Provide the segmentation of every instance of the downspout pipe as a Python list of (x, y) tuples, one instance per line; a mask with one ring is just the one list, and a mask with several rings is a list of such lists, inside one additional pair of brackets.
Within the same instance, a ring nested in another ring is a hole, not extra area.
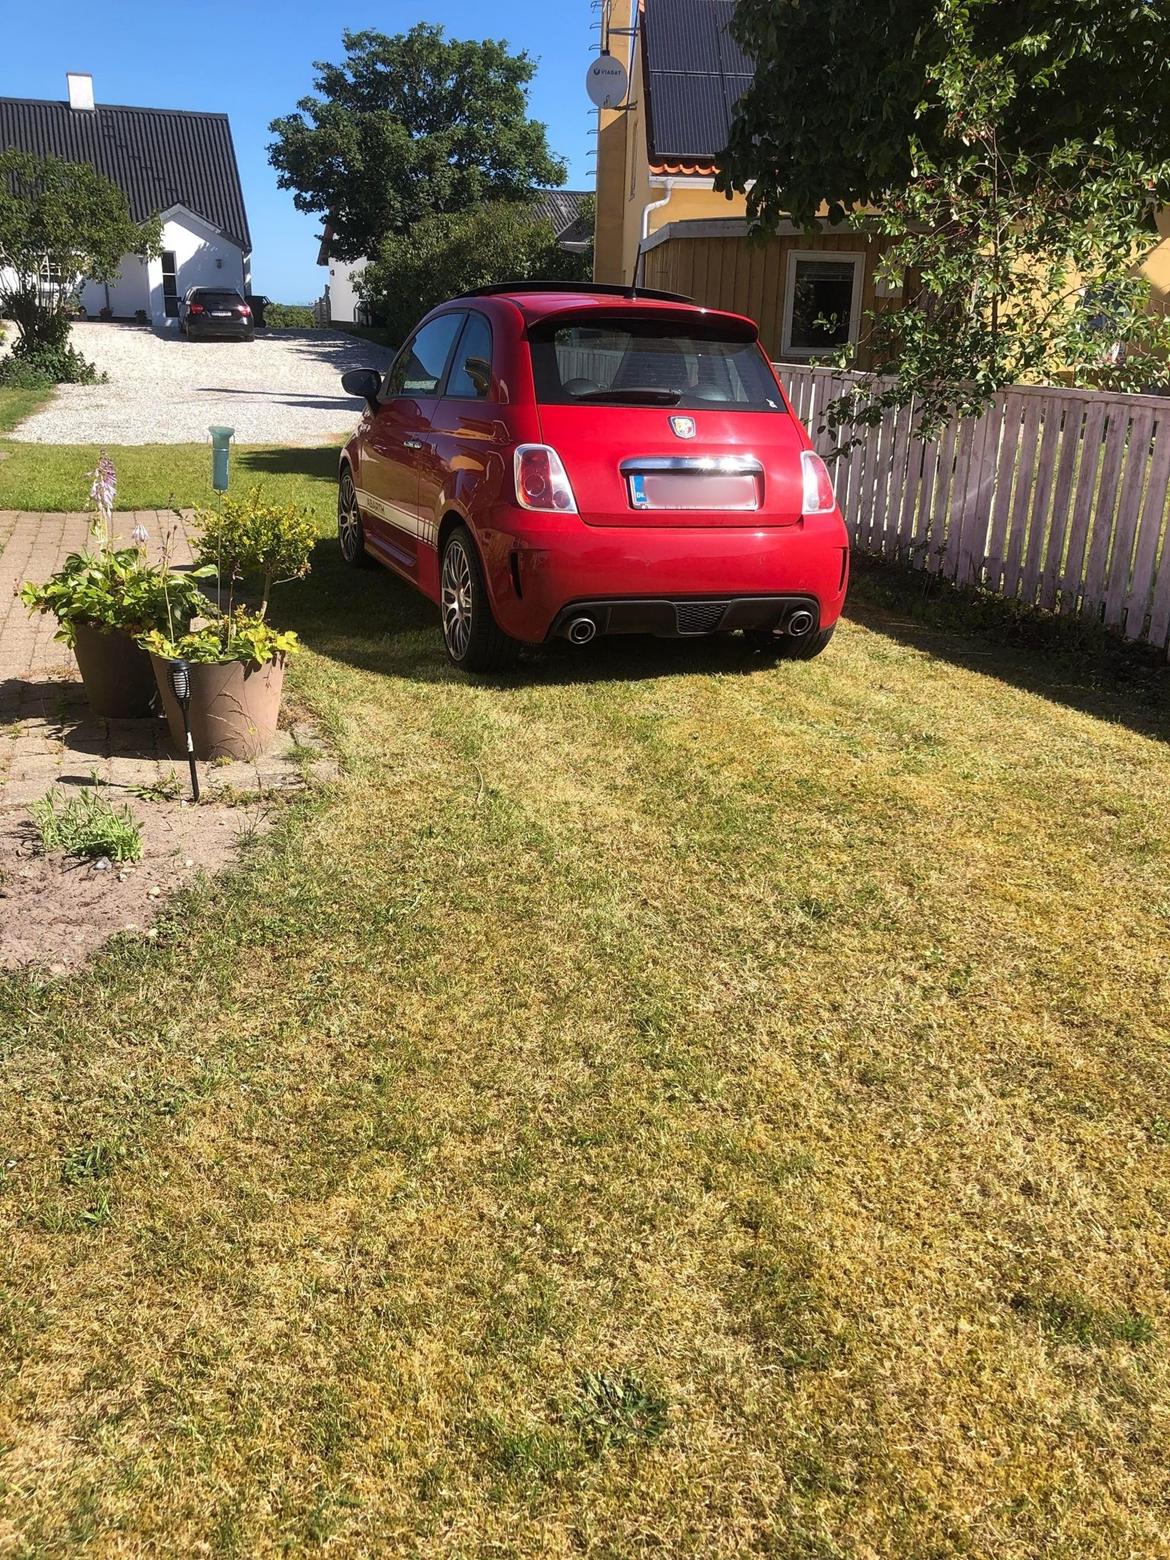
[(649, 235), (651, 213), (664, 207), (669, 203), (673, 192), (674, 182), (668, 179), (662, 187), (665, 191), (663, 198), (647, 203), (643, 208), (639, 249), (635, 266), (634, 287), (642, 284), (644, 272), (644, 254), (643, 247)]

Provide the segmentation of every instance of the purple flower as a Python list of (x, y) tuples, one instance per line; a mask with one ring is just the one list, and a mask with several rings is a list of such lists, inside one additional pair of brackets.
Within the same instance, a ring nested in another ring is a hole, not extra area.
[(144, 525), (139, 521), (130, 532), (130, 540), (140, 547), (144, 547), (150, 538)]

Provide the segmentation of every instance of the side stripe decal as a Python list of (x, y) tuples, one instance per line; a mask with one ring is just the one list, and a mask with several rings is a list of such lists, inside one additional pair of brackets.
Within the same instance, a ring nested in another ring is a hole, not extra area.
[(382, 520), (433, 548), (437, 545), (437, 522), (414, 515), (402, 508), (380, 498), (364, 489), (356, 489), (356, 496), (360, 508), (369, 514)]

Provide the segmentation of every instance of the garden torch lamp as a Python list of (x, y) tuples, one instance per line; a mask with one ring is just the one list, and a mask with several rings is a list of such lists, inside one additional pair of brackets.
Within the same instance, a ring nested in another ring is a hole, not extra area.
[(197, 803), (200, 797), (199, 781), (189, 720), (190, 680), (190, 672), (189, 663), (184, 659), (176, 659), (169, 662), (170, 677), (172, 690), (181, 712), (191, 779), (192, 799)]

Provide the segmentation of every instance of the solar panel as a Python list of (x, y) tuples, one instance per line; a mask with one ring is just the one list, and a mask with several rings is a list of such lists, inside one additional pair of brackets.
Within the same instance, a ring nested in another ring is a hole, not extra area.
[(711, 163), (725, 147), (735, 106), (752, 79), (752, 63), (728, 31), (735, 9), (735, 0), (646, 0), (644, 23), (645, 61), (649, 103), (648, 122), (651, 161), (685, 160)]

